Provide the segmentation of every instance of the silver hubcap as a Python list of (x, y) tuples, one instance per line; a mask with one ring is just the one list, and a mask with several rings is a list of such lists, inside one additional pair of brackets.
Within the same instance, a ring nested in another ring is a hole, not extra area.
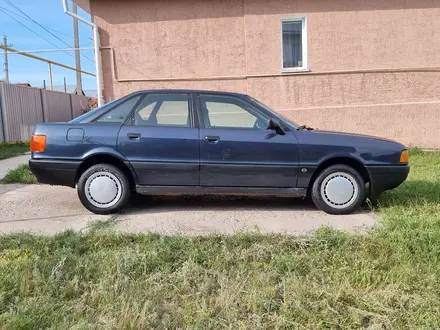
[(111, 173), (107, 172), (98, 172), (91, 175), (87, 180), (85, 184), (85, 189), (86, 197), (89, 202), (96, 207), (103, 208), (108, 208), (114, 206), (120, 199), (122, 195), (122, 185), (120, 181), (116, 176)]
[(359, 194), (359, 188), (357, 183), (354, 177), (348, 173), (342, 172), (337, 172), (329, 175), (324, 179), (321, 185), (321, 194), (322, 198), (326, 204), (334, 208), (339, 209), (343, 209), (348, 207), (353, 204), (356, 200)]

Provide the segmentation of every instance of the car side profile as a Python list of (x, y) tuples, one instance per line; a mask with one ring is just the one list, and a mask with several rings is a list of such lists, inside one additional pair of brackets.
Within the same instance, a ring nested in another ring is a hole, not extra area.
[(125, 206), (133, 192), (148, 195), (181, 194), (247, 194), (301, 197), (310, 196), (319, 209), (332, 214), (347, 214), (357, 209), (368, 196), (378, 196), (384, 191), (398, 186), (405, 181), (409, 172), (408, 153), (404, 145), (390, 140), (362, 135), (316, 130), (292, 122), (250, 96), (237, 93), (191, 90), (147, 90), (133, 93), (87, 113), (67, 123), (49, 123), (37, 125), (31, 140), (32, 157), (28, 165), (40, 183), (77, 187), (79, 199), (86, 208), (94, 213), (105, 214), (116, 212)]

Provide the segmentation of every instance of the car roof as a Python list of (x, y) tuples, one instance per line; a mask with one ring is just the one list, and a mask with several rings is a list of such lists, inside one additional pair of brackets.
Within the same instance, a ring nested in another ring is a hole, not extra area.
[(247, 95), (242, 93), (235, 92), (221, 91), (210, 90), (190, 89), (150, 89), (148, 90), (141, 90), (131, 93), (130, 95), (156, 92), (167, 93), (206, 93), (218, 95), (232, 95), (242, 97), (247, 97)]

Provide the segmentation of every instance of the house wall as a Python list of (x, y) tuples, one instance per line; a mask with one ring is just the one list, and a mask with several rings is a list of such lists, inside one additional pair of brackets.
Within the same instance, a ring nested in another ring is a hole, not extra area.
[[(100, 26), (104, 79), (104, 95), (108, 101), (139, 89), (162, 88), (193, 88), (238, 91), (254, 96), (295, 121), (323, 129), (353, 131), (396, 139), (409, 145), (440, 148), (440, 83), (438, 66), (440, 62), (440, 38), (434, 36), (440, 29), (440, 3), (436, 0), (270, 0), (90, 0), (93, 20)], [(281, 18), (307, 14), (308, 72), (292, 74), (281, 73)]]

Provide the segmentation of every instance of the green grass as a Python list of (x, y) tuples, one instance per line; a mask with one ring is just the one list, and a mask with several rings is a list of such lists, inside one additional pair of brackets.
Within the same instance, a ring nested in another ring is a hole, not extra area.
[(18, 183), (29, 184), (33, 184), (37, 183), (36, 177), (31, 173), (28, 165), (27, 164), (23, 164), (14, 169), (9, 171), (6, 175), (3, 180), (4, 183)]
[(21, 155), (27, 152), (29, 152), (30, 148), (28, 142), (17, 142), (15, 143), (0, 143), (0, 160), (3, 159), (10, 158), (16, 156)]
[(283, 235), (240, 234), (232, 236), (187, 237), (166, 237), (154, 234), (142, 235), (126, 235), (106, 230), (108, 223), (103, 223), (86, 233), (65, 232), (56, 236), (48, 237), (25, 234), (11, 234), (0, 237), (0, 329), (176, 329), (280, 329), (309, 328), (431, 329), (440, 327), (440, 153), (425, 153), (414, 149), (411, 153), (412, 170), (408, 181), (395, 191), (385, 193), (376, 206), (382, 217), (380, 225), (363, 235), (353, 234), (322, 228), (312, 236), (298, 237)]

